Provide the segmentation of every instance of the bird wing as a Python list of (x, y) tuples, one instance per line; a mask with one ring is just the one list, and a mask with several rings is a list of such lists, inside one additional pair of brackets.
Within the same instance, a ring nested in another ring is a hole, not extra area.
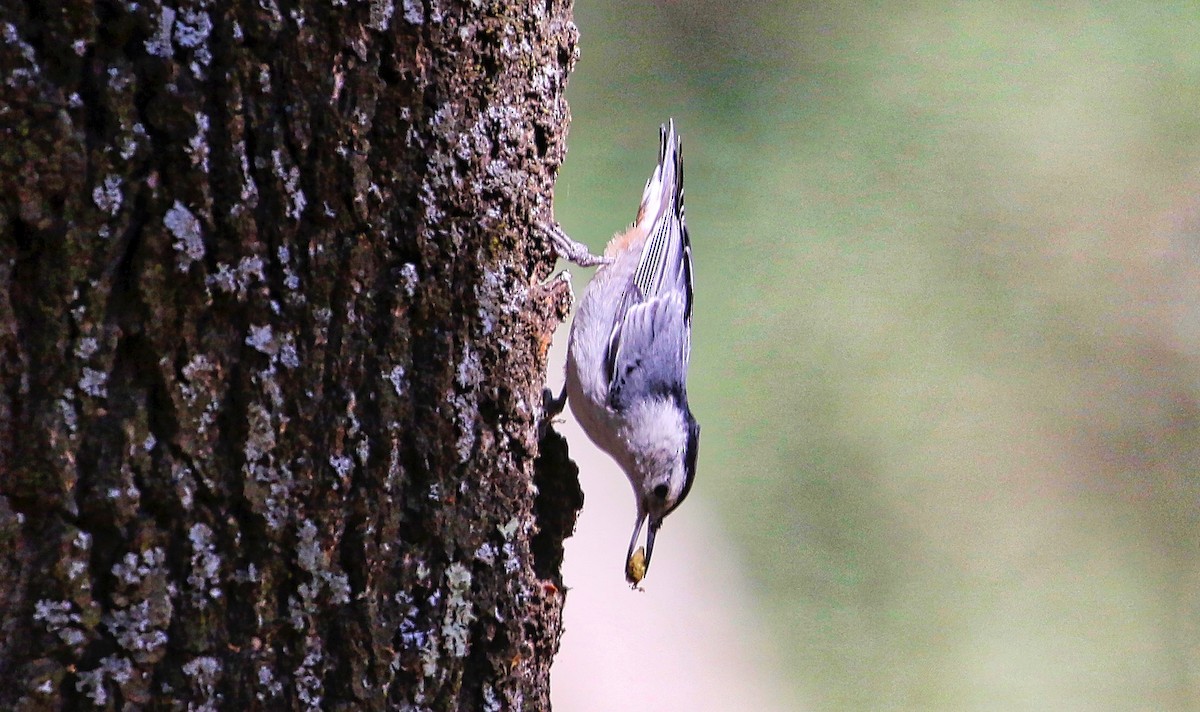
[(693, 295), (691, 249), (684, 213), (682, 160), (679, 140), (672, 121), (662, 127), (659, 163), (647, 184), (636, 224), (647, 234), (634, 275), (623, 296), (609, 341), (607, 357), (610, 405), (617, 409), (626, 399), (624, 393), (683, 394), (690, 351), (690, 338)]

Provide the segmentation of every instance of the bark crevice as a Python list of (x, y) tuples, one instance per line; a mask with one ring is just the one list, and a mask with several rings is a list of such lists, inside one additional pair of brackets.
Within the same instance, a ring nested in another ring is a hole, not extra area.
[(582, 499), (563, 441), (536, 439), (547, 346), (570, 298), (558, 281), (545, 286), (552, 258), (531, 221), (544, 217), (563, 150), (567, 109), (562, 93), (577, 42), (568, 4), (444, 3), (419, 9), (235, 2), (220, 6), (100, 5), (66, 0), (52, 12), (33, 2), (0, 9), (4, 136), (0, 144), (0, 635), (0, 708), (148, 708), (548, 708), (549, 669), (561, 632), (561, 548)]

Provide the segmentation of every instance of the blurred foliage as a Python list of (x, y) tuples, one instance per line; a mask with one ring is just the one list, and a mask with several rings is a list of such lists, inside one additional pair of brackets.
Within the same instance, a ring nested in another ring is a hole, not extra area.
[(579, 3), (582, 59), (571, 81), (570, 156), (559, 183), (556, 212), (571, 233), (597, 247), (632, 218), (657, 147), (657, 124), (674, 115), (682, 131), (698, 290), (690, 393), (704, 430), (698, 495), (718, 503), (738, 538), (778, 647), (780, 671), (801, 707), (816, 709), (1200, 709), (1200, 347), (1200, 146), (1200, 15), (1194, 3), (1077, 3), (1055, 9), (1036, 3), (808, 4), (704, 1)]

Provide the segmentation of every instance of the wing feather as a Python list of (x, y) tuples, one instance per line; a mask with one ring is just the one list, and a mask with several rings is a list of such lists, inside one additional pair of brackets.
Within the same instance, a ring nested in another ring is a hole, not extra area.
[(672, 121), (662, 127), (659, 163), (649, 180), (643, 195), (638, 224), (647, 234), (633, 278), (623, 297), (610, 338), (606, 362), (609, 379), (609, 402), (614, 408), (622, 405), (630, 393), (667, 393), (683, 395), (690, 350), (691, 317), (693, 296), (691, 246), (684, 216), (682, 159), (679, 140)]
[(671, 293), (630, 308), (619, 330), (609, 387), (609, 405), (618, 410), (647, 395), (680, 397), (685, 391), (685, 372), (682, 366), (685, 337), (682, 295)]

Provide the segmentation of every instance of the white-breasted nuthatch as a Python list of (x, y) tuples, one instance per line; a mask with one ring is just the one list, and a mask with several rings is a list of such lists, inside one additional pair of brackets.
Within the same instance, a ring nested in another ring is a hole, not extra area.
[[(650, 562), (656, 535), (664, 520), (686, 498), (695, 477), (700, 429), (688, 406), (686, 379), (689, 358), (693, 296), (691, 248), (685, 221), (681, 147), (672, 121), (661, 127), (660, 162), (647, 183), (634, 225), (608, 242), (601, 265), (587, 286), (576, 311), (570, 335), (565, 391), (554, 405), (560, 410), (565, 396), (585, 433), (623, 468), (633, 488), (637, 507), (637, 517), (626, 558), (626, 578), (636, 587)], [(641, 530), (649, 519), (644, 555), (635, 550)]]

